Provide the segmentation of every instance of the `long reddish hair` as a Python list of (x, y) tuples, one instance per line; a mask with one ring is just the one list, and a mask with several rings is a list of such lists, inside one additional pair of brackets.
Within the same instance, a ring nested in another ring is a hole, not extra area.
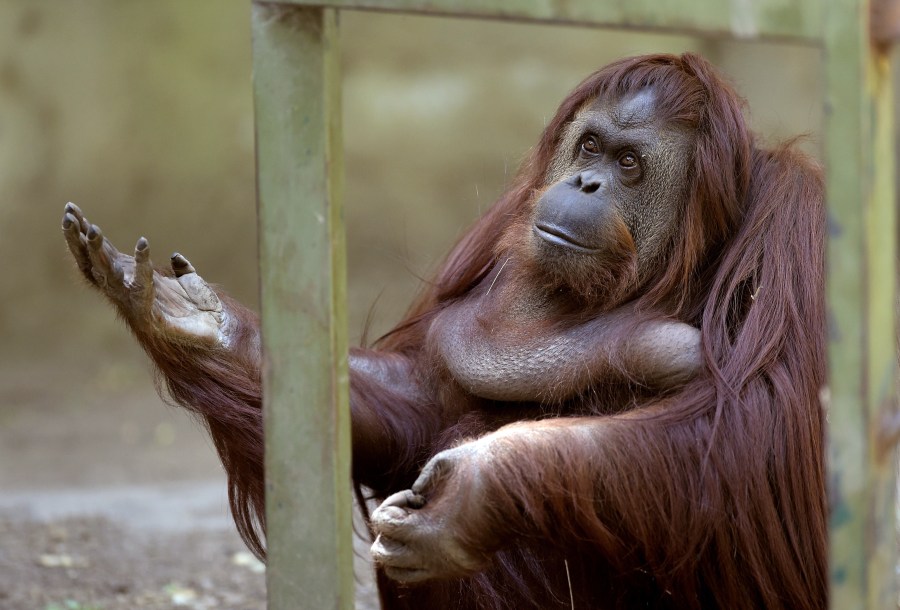
[[(689, 187), (679, 228), (668, 247), (665, 265), (640, 289), (639, 310), (692, 323), (701, 329), (704, 372), (676, 394), (657, 401), (649, 416), (629, 414), (631, 427), (647, 441), (621, 458), (627, 473), (607, 481), (584, 481), (587, 486), (603, 485), (606, 510), (600, 515), (590, 493), (552, 500), (518, 488), (501, 467), (489, 473), (508, 494), (491, 502), (532, 513), (549, 537), (576, 530), (583, 536), (588, 518), (592, 551), (606, 557), (611, 570), (641, 572), (672, 597), (674, 607), (822, 608), (826, 606), (826, 513), (823, 446), (823, 418), (817, 394), (825, 382), (824, 221), (822, 180), (818, 167), (790, 146), (768, 150), (758, 147), (743, 118), (743, 101), (706, 61), (694, 54), (642, 56), (620, 60), (587, 77), (562, 103), (509, 190), (463, 235), (405, 318), (378, 346), (410, 354), (420, 349), (432, 317), (446, 305), (466, 296), (498, 264), (497, 239), (529, 208), (535, 193), (541, 191), (565, 127), (585, 104), (598, 96), (619, 96), (650, 87), (657, 92), (659, 116), (696, 133)], [(511, 595), (495, 578), (528, 587), (542, 586), (526, 555), (501, 555), (495, 573), (474, 578), (486, 607), (505, 607)], [(552, 457), (574, 472), (584, 464), (565, 464), (565, 450)], [(560, 511), (547, 511), (547, 502), (564, 503)], [(549, 467), (541, 479), (547, 485), (556, 470)]]

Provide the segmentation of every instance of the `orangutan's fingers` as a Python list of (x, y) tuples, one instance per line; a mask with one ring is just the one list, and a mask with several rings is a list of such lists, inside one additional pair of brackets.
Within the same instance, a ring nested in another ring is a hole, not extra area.
[(203, 278), (197, 274), (191, 263), (181, 253), (173, 253), (171, 260), (172, 268), (180, 284), (196, 307), (202, 311), (211, 312), (215, 314), (221, 314), (223, 308), (221, 302), (216, 294)]
[(92, 284), (96, 283), (91, 271), (92, 267), (87, 247), (87, 240), (85, 235), (81, 230), (81, 224), (79, 218), (69, 210), (68, 204), (62, 221), (62, 228), (67, 245), (69, 250), (76, 262), (80, 271)]

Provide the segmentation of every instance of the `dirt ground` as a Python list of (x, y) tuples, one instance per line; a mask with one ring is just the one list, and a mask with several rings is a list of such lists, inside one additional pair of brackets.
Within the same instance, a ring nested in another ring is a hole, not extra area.
[[(263, 567), (246, 552), (229, 521), (223, 474), (199, 426), (178, 411), (166, 407), (154, 394), (147, 369), (138, 359), (125, 359), (114, 366), (83, 359), (75, 372), (68, 357), (42, 370), (32, 365), (21, 369), (7, 362), (3, 369), (4, 402), (28, 408), (4, 409), (0, 437), (0, 606), (4, 610), (124, 610), (130, 608), (263, 609), (265, 593)], [(42, 381), (54, 369), (70, 384), (68, 393)]]
[[(4, 409), (0, 437), (0, 593), (0, 609), (18, 610), (162, 608), (262, 608), (264, 597), (264, 577), (242, 556), (243, 546), (229, 527), (224, 501), (223, 477), (199, 429), (187, 418), (161, 404), (144, 378), (148, 373), (135, 361), (125, 361), (113, 367), (82, 360), (78, 371), (71, 370), (71, 360), (62, 357), (56, 366), (19, 368), (7, 362), (3, 369), (4, 403), (24, 408)], [(69, 392), (62, 392), (42, 381), (54, 369), (68, 380)], [(97, 392), (98, 400), (87, 399), (91, 389), (108, 388), (110, 393)]]
[[(46, 369), (3, 362), (0, 400), (23, 408), (3, 410), (0, 435), (0, 610), (105, 610), (189, 608), (199, 610), (248, 610), (265, 608), (265, 568), (246, 549), (235, 532), (228, 514), (224, 475), (204, 432), (189, 416), (162, 403), (153, 390), (150, 371), (136, 349), (114, 365), (83, 358), (73, 369), (72, 358), (62, 356), (55, 365), (45, 360)], [(359, 539), (358, 609), (373, 608), (373, 589), (364, 558), (367, 544)], [(53, 369), (65, 377), (67, 392), (43, 382)]]
[[(39, 366), (2, 362), (0, 401), (9, 406), (0, 415), (0, 610), (110, 610), (187, 608), (197, 610), (254, 610), (265, 608), (265, 567), (248, 552), (234, 530), (228, 511), (224, 475), (204, 431), (187, 414), (164, 405), (154, 392), (149, 368), (137, 350), (128, 350), (115, 364), (63, 353)], [(374, 590), (364, 557), (368, 543), (358, 540), (358, 609), (374, 609)], [(62, 383), (47, 384), (44, 379), (55, 374), (63, 377)]]
[(182, 534), (165, 532), (139, 533), (103, 517), (57, 519), (41, 522), (16, 518), (7, 513), (0, 518), (0, 534), (4, 539), (4, 549), (0, 561), (0, 607), (12, 609), (89, 609), (124, 610), (133, 608), (164, 609), (175, 607), (202, 609), (222, 608), (261, 609), (265, 607), (264, 577), (261, 564), (251, 562), (236, 537), (222, 530), (186, 532)]

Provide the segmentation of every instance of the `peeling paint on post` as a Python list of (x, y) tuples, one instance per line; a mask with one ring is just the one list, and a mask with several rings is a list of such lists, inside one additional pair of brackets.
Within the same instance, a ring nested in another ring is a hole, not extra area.
[(829, 493), (831, 506), (830, 540), (831, 608), (838, 609), (896, 610), (897, 600), (895, 508), (896, 454), (879, 446), (880, 429), (888, 410), (894, 410), (894, 378), (896, 366), (896, 334), (894, 326), (895, 280), (895, 209), (891, 74), (888, 58), (871, 45), (869, 34), (869, 2), (862, 0), (833, 0), (827, 4), (825, 19), (826, 123), (827, 183), (829, 211), (828, 290), (830, 337)]
[(263, 379), (266, 444), (266, 487), (268, 543), (268, 607), (273, 610), (294, 610), (301, 608), (348, 610), (353, 607), (352, 545), (346, 315), (345, 241), (340, 192), (342, 176), (341, 113), (336, 10), (253, 4), (254, 87), (256, 124), (262, 323), (265, 362)]

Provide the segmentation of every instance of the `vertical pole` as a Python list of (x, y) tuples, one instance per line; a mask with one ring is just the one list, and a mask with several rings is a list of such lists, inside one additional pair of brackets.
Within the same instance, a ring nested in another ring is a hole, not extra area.
[(826, 4), (825, 31), (827, 192), (829, 209), (828, 296), (830, 323), (829, 357), (830, 361), (829, 466), (831, 607), (836, 610), (897, 610), (897, 598), (895, 509), (896, 455), (884, 432), (896, 408), (894, 401), (896, 360), (895, 299), (895, 209), (891, 74), (888, 56), (870, 42), (868, 0), (832, 0)]
[(253, 42), (264, 369), (263, 373), (268, 547), (268, 607), (273, 610), (320, 609), (349, 610), (353, 605), (350, 475), (350, 434), (348, 400), (345, 243), (341, 202), (342, 154), (337, 15), (336, 10), (253, 4)]

